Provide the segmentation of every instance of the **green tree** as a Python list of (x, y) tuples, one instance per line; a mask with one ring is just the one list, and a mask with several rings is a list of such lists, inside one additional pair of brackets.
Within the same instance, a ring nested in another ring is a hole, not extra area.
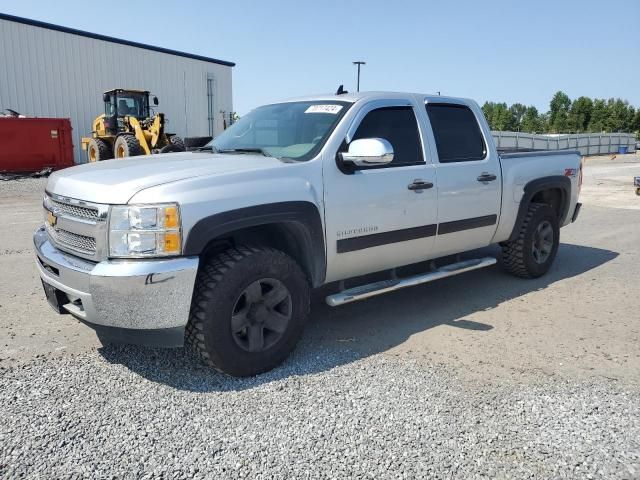
[(567, 131), (568, 127), (568, 115), (571, 104), (570, 98), (562, 91), (558, 91), (553, 97), (550, 103), (549, 120), (551, 129), (557, 133), (561, 133)]
[(543, 131), (543, 127), (541, 119), (537, 109), (533, 106), (527, 107), (522, 119), (521, 127), (520, 131), (531, 133), (540, 133)]
[(631, 130), (637, 133), (640, 133), (640, 108), (638, 108), (635, 112), (634, 116), (632, 121)]
[(608, 114), (607, 106), (605, 100), (601, 99), (595, 99), (593, 102), (593, 106), (589, 123), (588, 127), (588, 131), (597, 133), (605, 131), (607, 122)]
[(496, 130), (503, 131), (513, 130), (514, 126), (514, 118), (512, 113), (508, 108), (506, 103), (495, 103), (492, 114), (492, 129)]
[(509, 108), (513, 122), (513, 129), (518, 131), (522, 130), (522, 124), (523, 120), (527, 107), (520, 103), (515, 103)]
[(569, 131), (579, 133), (587, 131), (589, 126), (590, 121), (593, 108), (593, 101), (587, 97), (582, 96), (572, 102), (568, 115), (568, 127)]
[(551, 113), (547, 112), (540, 115), (539, 118), (541, 126), (541, 132), (543, 133), (547, 133), (551, 132), (550, 121), (550, 114)]
[(491, 129), (504, 131), (513, 129), (514, 123), (513, 116), (506, 103), (485, 102), (485, 103), (482, 107), (483, 112)]
[(627, 101), (623, 101), (622, 99), (612, 99), (614, 98), (608, 100), (606, 105), (607, 115), (605, 126), (608, 132), (626, 132), (631, 131), (631, 128), (633, 120), (633, 112)]
[(493, 111), (495, 106), (495, 102), (485, 102), (482, 107), (482, 110), (487, 121), (491, 129), (492, 128), (493, 129), (492, 125), (492, 121)]
[(516, 130), (526, 132), (546, 133), (617, 132), (637, 132), (640, 136), (640, 110), (630, 105), (628, 101), (618, 98), (606, 100), (602, 99), (592, 99), (588, 97), (582, 96), (572, 101), (563, 91), (557, 91), (550, 102), (549, 112), (541, 113), (534, 107), (516, 103), (508, 107), (506, 103), (485, 102), (482, 109), (491, 129), (501, 131)]

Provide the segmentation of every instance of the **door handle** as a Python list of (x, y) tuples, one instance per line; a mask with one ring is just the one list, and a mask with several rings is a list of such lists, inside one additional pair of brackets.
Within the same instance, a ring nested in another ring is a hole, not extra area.
[(482, 182), (488, 182), (493, 181), (497, 179), (497, 176), (492, 174), (486, 173), (484, 173), (477, 177), (477, 181)]
[(407, 188), (414, 191), (419, 191), (432, 188), (434, 186), (433, 183), (420, 180), (415, 180), (413, 183), (409, 184)]

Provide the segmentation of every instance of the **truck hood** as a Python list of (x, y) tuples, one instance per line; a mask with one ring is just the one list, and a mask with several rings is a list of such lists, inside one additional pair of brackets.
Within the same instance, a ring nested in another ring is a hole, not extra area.
[(258, 170), (282, 167), (284, 163), (276, 158), (250, 154), (219, 154), (204, 152), (182, 152), (167, 154), (155, 155), (118, 160), (114, 159), (96, 163), (80, 165), (55, 172), (49, 178), (46, 188), (47, 192), (67, 197), (96, 203), (113, 204), (125, 204), (137, 193), (147, 188), (193, 177), (233, 173), (241, 171)]

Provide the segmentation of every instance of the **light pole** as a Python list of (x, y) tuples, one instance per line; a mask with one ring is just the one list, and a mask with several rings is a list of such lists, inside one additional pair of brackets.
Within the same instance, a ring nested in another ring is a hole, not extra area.
[(354, 61), (353, 64), (356, 65), (357, 65), (357, 89), (358, 93), (360, 89), (360, 73), (361, 65), (365, 65), (367, 63), (363, 61)]

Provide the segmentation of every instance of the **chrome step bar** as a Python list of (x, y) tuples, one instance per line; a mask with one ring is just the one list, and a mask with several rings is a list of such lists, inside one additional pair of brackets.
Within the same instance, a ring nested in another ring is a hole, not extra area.
[(366, 299), (375, 296), (400, 289), (430, 282), (462, 273), (490, 266), (496, 264), (497, 260), (493, 257), (484, 257), (482, 258), (462, 261), (444, 266), (427, 273), (420, 274), (404, 278), (394, 278), (387, 280), (372, 283), (352, 288), (326, 297), (326, 303), (330, 306), (337, 306)]

